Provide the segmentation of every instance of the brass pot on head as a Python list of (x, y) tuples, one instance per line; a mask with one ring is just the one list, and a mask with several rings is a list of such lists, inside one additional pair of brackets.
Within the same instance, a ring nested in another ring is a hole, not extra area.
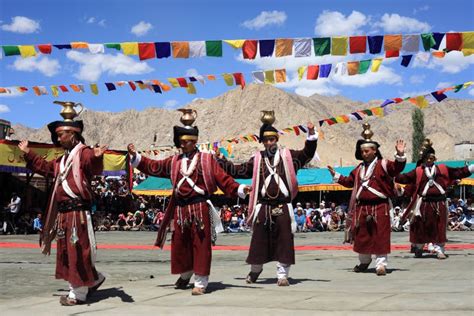
[(362, 131), (361, 135), (365, 140), (371, 141), (371, 139), (374, 134), (370, 129), (370, 125), (369, 123), (365, 123), (361, 126), (363, 127), (363, 133)]
[(193, 109), (179, 109), (177, 110), (183, 113), (180, 119), (180, 121), (183, 125), (188, 126), (192, 126), (192, 125), (195, 121), (197, 118), (197, 111)]
[[(82, 104), (80, 103), (69, 102), (57, 101), (52, 102), (54, 103), (63, 106), (63, 108), (60, 113), (60, 114), (64, 119), (64, 121), (69, 122), (73, 121), (73, 119), (81, 114), (83, 110), (84, 109)], [(80, 109), (77, 113), (74, 107), (80, 107)]]
[(273, 110), (269, 111), (268, 110), (264, 110), (260, 112), (262, 112), (261, 119), (260, 117), (261, 122), (265, 124), (272, 125), (275, 121), (275, 114)]

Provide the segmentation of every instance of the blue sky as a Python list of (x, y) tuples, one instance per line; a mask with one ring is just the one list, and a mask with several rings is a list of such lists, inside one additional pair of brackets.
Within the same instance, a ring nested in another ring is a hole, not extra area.
[[(468, 1), (415, 1), (406, 2), (394, 1), (198, 1), (71, 1), (32, 1), (21, 5), (18, 1), (1, 0), (0, 5), (0, 45), (68, 44), (73, 41), (84, 41), (89, 43), (179, 41), (226, 39), (263, 39), (376, 34), (417, 34), (425, 32), (474, 31), (474, 2)], [(140, 62), (137, 56), (128, 57), (107, 49), (100, 57), (79, 51), (70, 52), (54, 49), (51, 55), (33, 58), (5, 57), (0, 60), (0, 87), (23, 86), (98, 83), (100, 92), (97, 97), (89, 92), (61, 94), (57, 99), (50, 95), (37, 97), (31, 90), (20, 96), (0, 96), (0, 118), (32, 127), (40, 127), (53, 120), (59, 119), (59, 107), (51, 102), (58, 100), (81, 102), (88, 108), (101, 111), (141, 110), (150, 107), (177, 108), (197, 98), (212, 98), (229, 90), (222, 80), (197, 85), (197, 95), (188, 95), (184, 89), (175, 89), (163, 94), (155, 94), (148, 91), (131, 91), (127, 86), (108, 93), (103, 83), (123, 80), (164, 79), (195, 74), (220, 74), (226, 72), (244, 72), (247, 82), (251, 82), (251, 71), (286, 68), (288, 72), (289, 82), (277, 85), (284, 90), (307, 96), (316, 93), (327, 95), (340, 95), (359, 101), (423, 94), (441, 87), (473, 80), (474, 55), (467, 57), (452, 52), (443, 59), (430, 59), (427, 63), (415, 60), (406, 68), (399, 66), (400, 60), (384, 62), (379, 72), (356, 76), (302, 81), (296, 80), (296, 69), (302, 65), (332, 63), (373, 58), (373, 55), (349, 55), (345, 57), (277, 58), (258, 58), (251, 62), (242, 60), (240, 50), (233, 50), (229, 45), (223, 44), (223, 58), (155, 59)], [(456, 97), (473, 99), (473, 89), (459, 92)]]

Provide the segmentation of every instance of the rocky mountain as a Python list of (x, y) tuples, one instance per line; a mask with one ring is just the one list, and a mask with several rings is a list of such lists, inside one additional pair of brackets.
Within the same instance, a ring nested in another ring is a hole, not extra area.
[[(259, 85), (251, 84), (242, 90), (238, 88), (211, 99), (197, 99), (185, 106), (198, 110), (198, 117), (196, 122), (200, 130), (200, 141), (214, 141), (250, 133), (257, 133), (261, 124), (260, 119), (260, 110), (274, 110), (277, 118), (275, 126), (282, 128), (311, 121), (316, 123), (321, 119), (348, 113), (381, 104), (381, 100), (375, 100), (365, 104), (339, 96), (331, 97), (316, 95), (305, 97), (285, 92), (270, 85)], [(83, 133), (88, 144), (105, 143), (114, 149), (125, 149), (128, 143), (133, 142), (141, 149), (149, 149), (156, 132), (157, 138), (156, 145), (172, 145), (172, 126), (179, 123), (180, 112), (172, 110), (151, 107), (142, 111), (130, 110), (117, 113), (86, 110), (81, 115), (86, 127)], [(423, 110), (425, 117), (425, 135), (433, 140), (439, 160), (454, 159), (454, 144), (463, 141), (474, 141), (474, 100), (463, 100), (449, 98), (438, 104), (434, 104)], [(320, 162), (312, 161), (312, 165), (351, 165), (355, 163), (354, 154), (354, 146), (362, 130), (360, 122), (351, 122), (347, 124), (323, 125), (324, 139), (320, 140), (318, 147)], [(381, 145), (382, 154), (392, 158), (396, 139), (402, 138), (408, 142), (407, 151), (411, 158), (411, 114), (414, 107), (411, 103), (404, 102), (397, 105), (393, 113), (383, 118), (366, 118), (371, 123), (375, 138)], [(50, 142), (50, 137), (46, 127), (36, 130), (16, 124), (15, 129), (17, 139), (27, 138), (35, 141)], [(251, 142), (233, 145), (235, 159), (245, 159), (262, 144)], [(281, 144), (297, 149), (303, 146), (304, 136), (292, 135), (281, 136)]]

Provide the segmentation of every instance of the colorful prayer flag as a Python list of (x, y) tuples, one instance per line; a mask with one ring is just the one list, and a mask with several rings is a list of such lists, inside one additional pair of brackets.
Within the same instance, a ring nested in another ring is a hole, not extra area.
[(310, 38), (300, 38), (294, 40), (294, 45), (295, 57), (307, 57), (311, 56), (311, 43), (312, 39)]
[(278, 57), (290, 56), (293, 52), (293, 39), (276, 39), (275, 45), (276, 44), (275, 52), (275, 56)]
[(321, 78), (325, 78), (329, 77), (330, 71), (331, 73), (332, 64), (323, 64), (325, 65), (320, 65), (319, 70), (319, 77)]
[(275, 79), (277, 83), (286, 82), (286, 69), (279, 69), (275, 70)]
[(253, 76), (255, 82), (259, 83), (263, 83), (265, 81), (264, 76), (264, 75), (263, 71), (255, 71), (257, 72), (252, 72), (252, 76)]
[(211, 57), (222, 57), (223, 53), (222, 52), (222, 41), (220, 40), (213, 40), (209, 41), (205, 41), (206, 51), (206, 56)]
[(255, 59), (257, 51), (257, 45), (258, 41), (256, 40), (246, 40), (243, 45), (242, 47), (243, 57), (245, 59)]
[(264, 71), (265, 76), (264, 83), (269, 84), (273, 84), (275, 83), (274, 70), (266, 70), (268, 71)]
[(225, 43), (229, 44), (232, 48), (237, 49), (241, 49), (243, 46), (245, 42), (245, 40), (224, 40)]
[(50, 44), (39, 44), (41, 45), (37, 45), (39, 51), (43, 54), (51, 54), (52, 49), (52, 45)]
[(235, 80), (235, 84), (241, 86), (241, 89), (244, 89), (245, 85), (245, 79), (242, 73), (233, 73), (233, 76)]
[(173, 58), (189, 58), (189, 42), (171, 42), (172, 52)]
[(458, 50), (458, 51), (461, 50), (462, 46), (462, 37), (461, 33), (446, 33), (446, 47), (447, 51)]
[(369, 52), (372, 54), (378, 54), (381, 52), (383, 40), (384, 37), (380, 35), (375, 35), (377, 36), (368, 36)]
[(59, 93), (58, 87), (54, 85), (53, 85), (49, 88), (51, 88), (52, 93), (54, 97), (58, 97)]
[(402, 42), (402, 51), (409, 52), (418, 52), (419, 50), (419, 46), (420, 36), (418, 35), (403, 35)]
[(353, 36), (349, 38), (350, 49), (350, 53), (352, 54), (361, 53), (365, 53), (367, 49), (367, 37), (365, 36)]
[(156, 42), (154, 43), (155, 45), (156, 57), (159, 59), (163, 58), (167, 58), (171, 56), (171, 43), (169, 42)]
[(259, 47), (260, 57), (270, 57), (273, 55), (275, 44), (275, 40), (271, 39), (272, 40), (259, 40)]
[(189, 44), (189, 57), (193, 58), (194, 57), (201, 57), (206, 56), (206, 42), (204, 41), (190, 41)]
[(227, 86), (233, 86), (234, 84), (234, 79), (233, 75), (229, 73), (224, 73), (226, 74), (222, 74), (224, 81), (225, 82)]
[(307, 74), (306, 79), (309, 80), (316, 80), (318, 79), (319, 71), (319, 65), (311, 65), (307, 67)]
[(305, 70), (306, 72), (307, 66), (302, 66), (298, 68), (298, 79), (301, 80), (302, 80)]
[(384, 38), (384, 50), (387, 51), (398, 51), (402, 49), (402, 35), (385, 35)]
[(193, 83), (189, 82), (191, 83), (187, 83), (187, 88), (186, 90), (188, 94), (196, 94), (196, 89)]
[(110, 91), (116, 90), (116, 88), (114, 84), (112, 83), (105, 83), (106, 86), (109, 92)]
[(94, 95), (98, 95), (98, 89), (97, 84), (90, 84), (90, 87), (91, 91)]
[(326, 37), (322, 38), (313, 38), (314, 49), (316, 57), (317, 56), (321, 56), (330, 54), (331, 46), (331, 38), (329, 37)]
[(371, 62), (371, 60), (362, 60), (364, 61), (360, 61), (359, 65), (358, 74), (365, 74), (368, 70), (370, 66)]
[(106, 48), (119, 50), (120, 52), (121, 48), (121, 44), (119, 43), (106, 43), (105, 46)]
[(348, 39), (347, 37), (332, 37), (331, 44), (331, 55), (336, 56), (343, 56), (347, 55), (347, 51)]
[(349, 76), (355, 75), (358, 74), (359, 70), (359, 62), (357, 61), (353, 61), (355, 62), (348, 62), (347, 64), (347, 68)]
[(138, 43), (136, 42), (125, 42), (120, 44), (124, 55), (139, 55)]
[(21, 53), (19, 47), (19, 46), (8, 45), (4, 45), (3, 47), (2, 45), (3, 51), (5, 56), (8, 56), (21, 55)]
[(139, 58), (140, 60), (144, 60), (154, 58), (156, 57), (155, 46), (155, 44), (153, 43), (139, 43), (138, 46), (139, 54)]
[(70, 44), (72, 49), (87, 49), (89, 48), (88, 43), (84, 42), (71, 42)]
[(425, 33), (421, 34), (423, 45), (425, 51), (428, 51), (437, 44), (434, 38), (432, 33)]
[(385, 56), (386, 58), (390, 58), (399, 57), (399, 52), (401, 51), (397, 50), (386, 50), (385, 52)]
[(20, 53), (22, 58), (24, 58), (36, 56), (36, 54), (37, 54), (34, 46), (32, 45), (23, 45), (19, 46)]
[(409, 64), (413, 56), (414, 55), (406, 55), (402, 56), (402, 58), (401, 65), (405, 67), (408, 67)]

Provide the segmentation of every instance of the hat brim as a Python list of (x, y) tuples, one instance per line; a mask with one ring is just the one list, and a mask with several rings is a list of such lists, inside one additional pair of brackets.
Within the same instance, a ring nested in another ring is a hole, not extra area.
[(60, 146), (60, 144), (58, 140), (58, 128), (65, 127), (65, 128), (69, 127), (80, 134), (83, 132), (84, 127), (82, 119), (77, 121), (68, 122), (62, 121), (55, 121), (48, 124), (47, 127), (51, 134), (51, 139), (54, 145), (59, 146)]

